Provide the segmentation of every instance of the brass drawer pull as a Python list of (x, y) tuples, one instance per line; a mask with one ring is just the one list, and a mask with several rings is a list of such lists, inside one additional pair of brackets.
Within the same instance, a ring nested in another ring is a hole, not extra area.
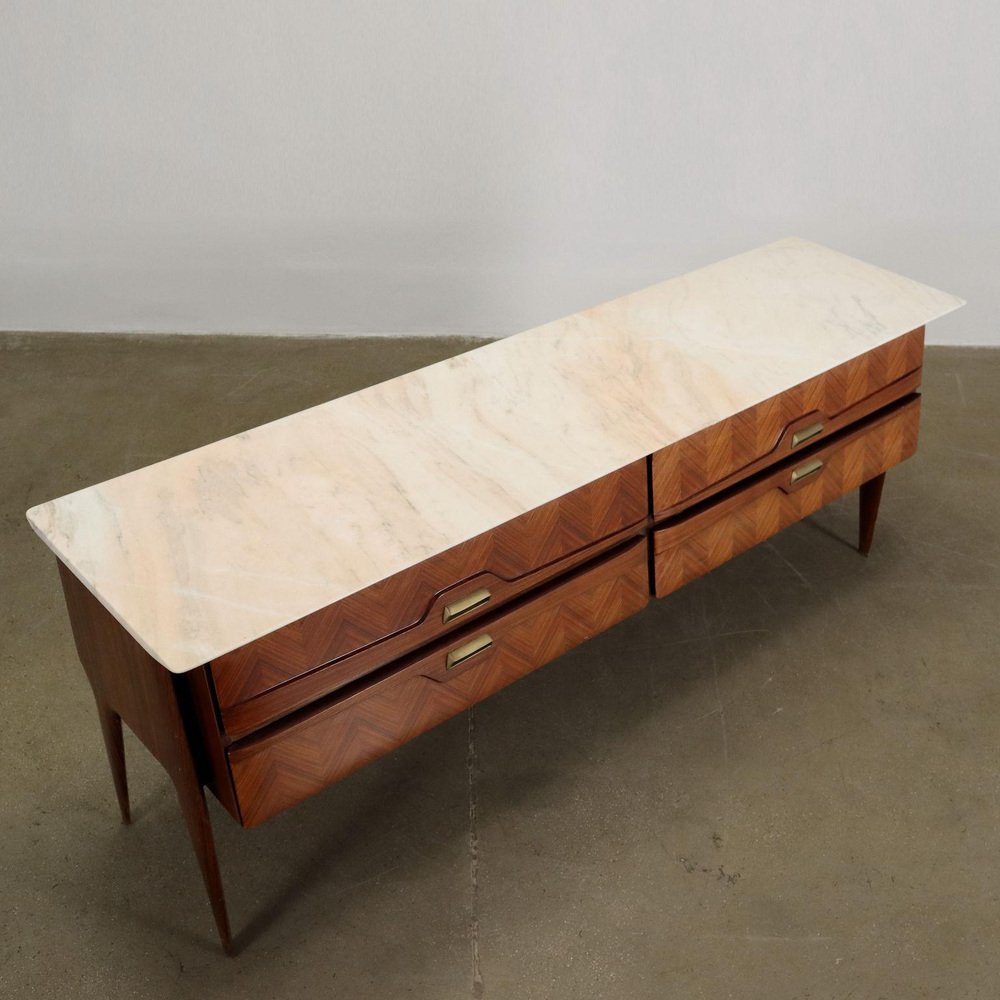
[(823, 460), (817, 458), (794, 470), (791, 475), (791, 482), (794, 483), (818, 472), (823, 466)]
[(488, 634), (484, 634), (448, 652), (446, 659), (446, 670), (452, 670), (460, 664), (492, 646), (492, 637)]
[(491, 592), (484, 587), (476, 590), (459, 600), (448, 604), (444, 607), (442, 615), (442, 622), (446, 623), (486, 604), (491, 598)]
[(816, 422), (795, 432), (792, 437), (791, 447), (795, 448), (823, 432), (824, 425), (822, 422)]

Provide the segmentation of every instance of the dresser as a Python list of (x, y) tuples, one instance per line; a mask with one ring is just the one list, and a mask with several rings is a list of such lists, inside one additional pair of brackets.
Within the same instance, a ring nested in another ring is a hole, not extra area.
[(125, 723), (168, 772), (176, 790), (225, 950), (232, 940), (205, 796), (207, 788), (241, 826), (255, 827), (446, 720), (848, 492), (859, 490), (859, 551), (869, 552), (886, 471), (916, 451), (924, 326), (963, 303), (950, 295), (804, 240), (785, 239), (52, 501), (27, 511), (32, 526), (55, 555), (79, 658), (91, 685), (122, 818), (130, 819), (122, 727)]

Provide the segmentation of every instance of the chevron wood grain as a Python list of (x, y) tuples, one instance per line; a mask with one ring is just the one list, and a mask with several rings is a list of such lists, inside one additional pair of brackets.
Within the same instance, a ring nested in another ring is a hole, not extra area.
[[(384, 678), (272, 734), (255, 738), (230, 750), (229, 758), (244, 825), (255, 826), (465, 709), (641, 609), (648, 600), (648, 568), (644, 539), (542, 594), (456, 635), (453, 642), (441, 645)], [(492, 639), (492, 645), (449, 672), (445, 665), (448, 650), (486, 632)]]
[[(410, 651), (476, 616), (475, 612), (449, 626), (430, 613), (443, 594), (453, 595), (485, 585), (494, 594), (482, 612), (489, 612), (560, 570), (556, 565), (548, 575), (537, 571), (646, 519), (648, 505), (645, 462), (641, 460), (425, 561), (213, 661), (211, 669), (222, 712), (317, 667), (359, 651), (404, 630), (414, 630), (407, 647)], [(381, 657), (376, 653), (355, 664), (345, 663), (339, 673), (339, 683), (346, 683), (407, 651), (396, 646)]]
[[(887, 469), (911, 456), (916, 449), (920, 407), (920, 397), (913, 397), (851, 431), (809, 451), (729, 495), (691, 513), (674, 524), (654, 531), (653, 540), (656, 596), (666, 595), (814, 512), (832, 500), (883, 474)], [(794, 471), (804, 470), (817, 461), (823, 462), (818, 470), (793, 483)]]
[[(245, 701), (219, 710), (220, 721), (229, 740), (236, 741), (343, 687), (351, 682), (412, 652), (416, 649), (481, 617), (484, 612), (505, 606), (510, 600), (551, 580), (645, 532), (646, 525), (643, 521), (509, 583), (485, 573), (435, 597), (428, 613), (419, 624), (314, 670), (308, 671)], [(482, 586), (489, 588), (493, 597), (485, 608), (442, 626), (441, 610), (455, 595), (467, 594)]]
[(675, 513), (692, 502), (697, 502), (793, 452), (793, 433), (818, 421), (824, 429), (809, 440), (811, 445), (891, 401), (905, 395), (918, 387), (925, 330), (921, 327), (655, 453), (652, 458), (653, 513), (658, 517)]

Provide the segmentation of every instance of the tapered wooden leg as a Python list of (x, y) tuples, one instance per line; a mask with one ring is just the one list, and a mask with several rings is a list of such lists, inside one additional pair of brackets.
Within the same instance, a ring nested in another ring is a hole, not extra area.
[(98, 699), (97, 704), (99, 719), (123, 823), (130, 824), (130, 809), (121, 717)]
[(122, 736), (123, 722), (163, 766), (173, 781), (211, 905), (224, 951), (232, 955), (232, 939), (208, 812), (191, 733), (185, 711), (188, 694), (174, 675), (145, 652), (64, 564), (58, 564), (77, 650), (97, 701), (99, 717), (123, 818), (128, 821), (129, 811)]
[(885, 477), (885, 472), (862, 484), (860, 488), (859, 501), (859, 541), (858, 546), (860, 554), (867, 556), (871, 550), (874, 534)]
[(224, 893), (204, 791), (199, 783), (190, 776), (181, 776), (175, 783), (178, 798), (201, 871), (204, 883), (210, 902), (223, 949), (228, 956), (233, 954), (232, 940)]

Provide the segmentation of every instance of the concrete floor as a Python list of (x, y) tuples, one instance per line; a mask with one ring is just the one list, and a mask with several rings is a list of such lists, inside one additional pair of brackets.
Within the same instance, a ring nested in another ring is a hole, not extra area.
[(52, 559), (23, 519), (28, 506), (473, 346), (453, 340), (309, 340), (8, 335), (0, 340), (0, 419), (3, 654), (0, 790), (0, 996), (13, 997), (516, 998), (993, 998), (1000, 985), (1000, 351), (929, 350), (920, 454), (889, 476), (873, 555), (866, 561), (854, 553), (855, 499), (848, 497), (259, 830), (242, 832), (215, 802), (212, 809), (231, 913), (243, 952), (233, 961), (222, 957), (169, 781), (132, 737), (128, 745), (135, 824), (120, 827), (89, 689), (74, 654)]

